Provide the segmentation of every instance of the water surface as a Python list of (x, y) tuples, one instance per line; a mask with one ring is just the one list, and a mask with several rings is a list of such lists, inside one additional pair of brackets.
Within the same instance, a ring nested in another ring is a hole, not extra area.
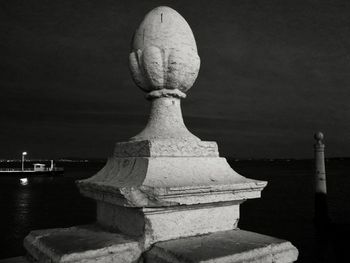
[[(300, 250), (300, 257), (298, 262), (341, 262), (339, 258), (346, 250), (345, 245), (337, 243), (336, 235), (347, 233), (350, 216), (350, 197), (348, 191), (350, 184), (350, 160), (330, 160), (326, 161), (328, 185), (330, 214), (334, 224), (327, 235), (319, 235), (315, 230), (313, 223), (313, 165), (311, 160), (241, 161), (230, 160), (230, 164), (235, 170), (243, 175), (254, 179), (265, 180), (269, 182), (260, 199), (249, 200), (241, 205), (241, 219), (239, 225), (241, 229), (249, 230), (289, 240)], [(93, 201), (80, 195), (75, 184), (75, 180), (91, 176), (104, 166), (104, 162), (93, 162), (73, 163), (66, 162), (58, 164), (65, 167), (65, 173), (63, 177), (29, 179), (27, 185), (16, 178), (0, 178), (0, 201), (1, 217), (0, 232), (2, 237), (0, 241), (0, 259), (24, 254), (25, 252), (22, 246), (23, 239), (31, 230), (62, 227), (91, 223), (95, 221), (95, 205)]]

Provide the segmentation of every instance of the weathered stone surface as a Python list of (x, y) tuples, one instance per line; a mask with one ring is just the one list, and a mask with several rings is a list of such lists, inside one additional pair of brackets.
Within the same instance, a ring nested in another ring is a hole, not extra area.
[(134, 35), (132, 46), (132, 51), (129, 57), (129, 63), (133, 78), (136, 84), (145, 91), (159, 90), (163, 89), (163, 94), (159, 93), (158, 96), (163, 96), (168, 93), (173, 94), (171, 90), (176, 89), (182, 92), (186, 92), (193, 84), (197, 77), (200, 65), (200, 59), (197, 53), (196, 43), (192, 32), (189, 26), (183, 17), (174, 10), (168, 7), (162, 6), (150, 11), (146, 16), (136, 31)]
[(241, 200), (260, 197), (260, 193), (266, 185), (267, 182), (248, 179), (235, 172), (228, 164), (225, 158), (197, 157), (184, 157), (180, 158), (168, 157), (145, 157), (141, 158), (110, 158), (104, 168), (94, 176), (84, 180), (78, 181), (79, 188), (82, 194), (93, 199), (117, 205), (136, 207), (149, 207), (183, 205)]
[(122, 207), (108, 204), (100, 201), (97, 206), (97, 220), (106, 230), (122, 232), (127, 235), (138, 237), (142, 237), (145, 247), (148, 247), (155, 242), (183, 237), (199, 235), (220, 231), (236, 229), (239, 218), (239, 204), (241, 201), (235, 202), (228, 202), (217, 204), (182, 206), (177, 206), (169, 208), (134, 208)]
[(183, 120), (182, 115), (180, 104), (180, 99), (171, 97), (169, 98), (163, 97), (161, 98), (157, 98), (152, 101), (150, 114), (148, 122), (145, 128), (137, 135), (131, 138), (131, 141), (158, 140), (177, 140), (186, 141), (190, 143), (197, 142), (201, 140), (187, 130)]
[(136, 262), (142, 253), (142, 249), (138, 241), (124, 235), (106, 232), (95, 226), (92, 225), (88, 226), (79, 226), (75, 227), (32, 231), (24, 240), (24, 246), (36, 262), (67, 262), (81, 263), (98, 262), (109, 263), (116, 262), (127, 263)]
[(288, 263), (296, 261), (298, 256), (298, 251), (290, 242), (268, 236), (246, 231), (236, 229), (230, 231), (218, 232), (206, 235), (184, 238), (157, 243), (148, 251), (144, 255), (145, 261), (155, 263), (178, 263), (182, 262), (195, 263), (204, 262), (227, 263), (262, 263)]
[(121, 157), (217, 157), (219, 156), (217, 144), (216, 142), (208, 141), (191, 141), (171, 139), (165, 140), (154, 140), (134, 141), (120, 142), (116, 143), (116, 146), (114, 152), (114, 157), (120, 158)]

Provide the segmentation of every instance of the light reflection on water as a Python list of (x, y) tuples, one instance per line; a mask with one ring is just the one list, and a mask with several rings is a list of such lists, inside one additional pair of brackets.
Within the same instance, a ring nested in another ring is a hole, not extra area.
[(28, 178), (21, 178), (20, 180), (20, 184), (24, 186), (28, 184)]
[(24, 254), (25, 252), (22, 245), (23, 239), (31, 230), (40, 229), (62, 227), (66, 227), (94, 222), (95, 218), (95, 204), (90, 200), (81, 196), (75, 184), (75, 180), (91, 176), (100, 169), (103, 163), (98, 163), (94, 165), (84, 164), (65, 164), (66, 171), (64, 177), (48, 177), (26, 178), (16, 178), (0, 177), (0, 231), (2, 238), (0, 238), (0, 259)]
[(24, 183), (23, 178), (19, 180), (19, 187), (17, 187), (15, 192), (13, 196), (13, 200), (14, 210), (13, 216), (14, 234), (14, 238), (20, 238), (21, 236), (21, 229), (24, 225), (25, 226), (29, 225), (28, 219), (29, 220), (28, 216), (30, 212), (31, 202), (32, 204), (33, 195), (31, 194), (31, 190), (27, 187), (28, 183), (28, 178)]

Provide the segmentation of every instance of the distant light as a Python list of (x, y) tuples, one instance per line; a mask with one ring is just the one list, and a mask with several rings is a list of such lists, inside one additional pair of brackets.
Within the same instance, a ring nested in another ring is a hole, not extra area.
[(27, 152), (23, 152), (22, 155), (27, 155)]
[(21, 178), (20, 180), (20, 184), (25, 186), (26, 185), (28, 184), (28, 179), (26, 178)]

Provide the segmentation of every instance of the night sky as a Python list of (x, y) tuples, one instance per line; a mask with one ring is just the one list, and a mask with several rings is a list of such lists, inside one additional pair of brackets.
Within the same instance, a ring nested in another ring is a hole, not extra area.
[(325, 131), (326, 155), (330, 157), (350, 156), (350, 1), (269, 1), (265, 0), (251, 1), (187, 1), (90, 1), (46, 1), (42, 0), (30, 1), (2, 0), (0, 4), (0, 92), (0, 159), (19, 158), (22, 151), (27, 150), (29, 158), (92, 157), (105, 158), (111, 154), (115, 142), (125, 140), (137, 134), (146, 125), (149, 103), (131, 79), (128, 66), (128, 58), (132, 35), (146, 13), (158, 5), (167, 5), (178, 11), (189, 23), (195, 36), (201, 61), (201, 67), (198, 78), (182, 105), (185, 122), (190, 131), (203, 140), (214, 140), (218, 142), (221, 156), (237, 158), (313, 158), (313, 133), (317, 130)]

